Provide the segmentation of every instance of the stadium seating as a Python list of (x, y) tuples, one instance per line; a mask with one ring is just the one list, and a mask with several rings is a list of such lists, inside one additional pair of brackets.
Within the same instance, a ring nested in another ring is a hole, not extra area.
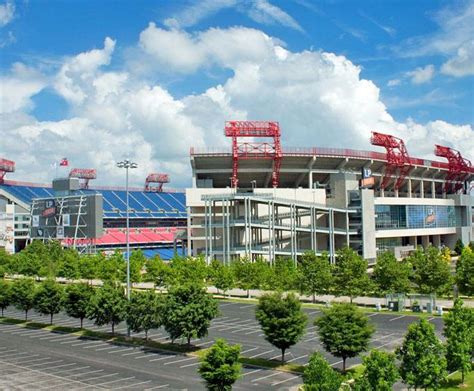
[[(185, 193), (167, 193), (147, 192), (132, 190), (129, 193), (130, 218), (186, 218)], [(91, 189), (87, 190), (79, 190), (78, 194), (101, 193), (103, 197), (104, 218), (110, 218), (125, 217), (126, 213), (126, 192), (123, 190), (110, 190)], [(0, 188), (6, 191), (15, 197), (26, 203), (31, 203), (32, 199), (37, 198), (52, 197), (54, 194), (52, 189), (47, 187), (38, 187), (5, 183), (0, 185)]]

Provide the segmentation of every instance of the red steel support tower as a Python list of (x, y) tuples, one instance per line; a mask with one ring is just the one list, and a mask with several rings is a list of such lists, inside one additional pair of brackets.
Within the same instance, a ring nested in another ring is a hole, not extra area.
[(463, 158), (460, 152), (452, 148), (439, 145), (435, 145), (435, 149), (434, 152), (436, 156), (443, 157), (448, 160), (448, 173), (445, 180), (444, 188), (444, 192), (447, 193), (451, 191), (455, 193), (463, 188), (463, 183), (474, 170), (471, 163), (468, 159)]
[(402, 184), (406, 176), (412, 168), (411, 162), (403, 140), (394, 136), (376, 132), (372, 132), (371, 144), (384, 147), (387, 151), (386, 155), (387, 161), (386, 168), (380, 187), (381, 191), (385, 189), (389, 183), (393, 174), (398, 170), (398, 177), (394, 185), (394, 190), (398, 190)]
[[(227, 121), (225, 124), (225, 136), (232, 137), (232, 152), (233, 166), (231, 183), (234, 188), (238, 187), (238, 163), (239, 159), (248, 159), (252, 158), (259, 159), (273, 159), (272, 187), (276, 188), (279, 184), (282, 153), (280, 139), (281, 135), (280, 130), (279, 123), (274, 121)], [(243, 137), (252, 138), (273, 138), (273, 143), (265, 142), (239, 142), (238, 139)]]
[[(168, 174), (158, 173), (150, 173), (147, 177), (145, 183), (144, 191), (149, 192), (155, 191), (156, 192), (162, 192), (163, 190), (163, 184), (165, 183), (169, 183), (170, 179)], [(153, 187), (149, 185), (152, 183), (157, 183), (158, 185), (157, 187)]]
[(75, 177), (73, 178), (78, 178), (81, 180), (80, 185), (82, 189), (88, 189), (89, 187), (89, 180), (94, 179), (96, 179), (97, 175), (96, 173), (96, 169), (88, 169), (74, 168), (70, 171), (69, 176), (70, 178)]
[(2, 183), (4, 182), (4, 178), (7, 172), (14, 172), (15, 170), (15, 162), (7, 159), (0, 158), (0, 183)]

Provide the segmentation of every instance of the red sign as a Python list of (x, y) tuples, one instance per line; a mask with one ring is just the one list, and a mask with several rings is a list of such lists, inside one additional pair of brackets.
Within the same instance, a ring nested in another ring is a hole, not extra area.
[(44, 217), (48, 217), (52, 216), (56, 214), (56, 208), (54, 205), (53, 207), (47, 208), (42, 211), (42, 216)]

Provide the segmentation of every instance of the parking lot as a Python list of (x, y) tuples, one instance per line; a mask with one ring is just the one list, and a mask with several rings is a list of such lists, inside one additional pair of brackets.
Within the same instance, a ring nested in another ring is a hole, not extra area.
[[(11, 389), (34, 389), (51, 388), (61, 389), (67, 386), (73, 389), (132, 389), (136, 390), (157, 389), (205, 389), (197, 372), (198, 358), (123, 345), (39, 329), (28, 329), (14, 325), (0, 325), (0, 376)], [(254, 315), (255, 304), (222, 301), (220, 305), (220, 316), (213, 321), (207, 338), (192, 340), (193, 345), (207, 348), (218, 338), (222, 337), (231, 343), (239, 343), (244, 356), (254, 358), (280, 359), (280, 352), (266, 341)], [(376, 328), (371, 346), (386, 350), (392, 350), (400, 344), (409, 324), (419, 319), (414, 316), (385, 313), (372, 313), (368, 315)], [(257, 368), (244, 368), (242, 377), (236, 384), (235, 389), (288, 389), (303, 381), (299, 375)], [(322, 351), (332, 366), (340, 367), (343, 361), (324, 352), (317, 335), (314, 319), (321, 315), (321, 311), (316, 309), (304, 309), (309, 318), (306, 335), (303, 340), (289, 350), (286, 355), (286, 362), (304, 364), (315, 350)], [(54, 324), (77, 327), (79, 321), (60, 314), (55, 317)], [(161, 342), (169, 342), (164, 329), (150, 330), (149, 338)], [(13, 308), (5, 310), (5, 316), (23, 319), (23, 313)], [(428, 319), (435, 325), (438, 334), (442, 332), (443, 319), (433, 317)], [(47, 323), (48, 317), (32, 312), (28, 319)], [(93, 330), (108, 331), (109, 327), (98, 327), (86, 320), (84, 326)], [(116, 327), (117, 333), (126, 333), (126, 328), (124, 322)], [(360, 358), (348, 359), (348, 366), (360, 362)], [(140, 337), (144, 334), (133, 334)]]

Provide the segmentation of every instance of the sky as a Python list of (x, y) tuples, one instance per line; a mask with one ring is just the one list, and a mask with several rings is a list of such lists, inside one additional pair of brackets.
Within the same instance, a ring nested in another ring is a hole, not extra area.
[(434, 143), (459, 149), (465, 157), (474, 160), (474, 0), (439, 1), (435, 0), (318, 0), (114, 0), (0, 0), (0, 157), (16, 161), (16, 172), (7, 177), (18, 180), (48, 183), (55, 174), (52, 164), (67, 156), (72, 167), (97, 168), (97, 185), (120, 185), (124, 176), (114, 163), (128, 157), (139, 164), (131, 175), (131, 184), (142, 185), (148, 172), (170, 173), (172, 187), (183, 188), (191, 184), (190, 147), (230, 149), (230, 140), (224, 137), (223, 129), (226, 119), (280, 121), (283, 147), (329, 147), (380, 150), (369, 143), (370, 132), (375, 130), (403, 138), (411, 156), (433, 159)]

